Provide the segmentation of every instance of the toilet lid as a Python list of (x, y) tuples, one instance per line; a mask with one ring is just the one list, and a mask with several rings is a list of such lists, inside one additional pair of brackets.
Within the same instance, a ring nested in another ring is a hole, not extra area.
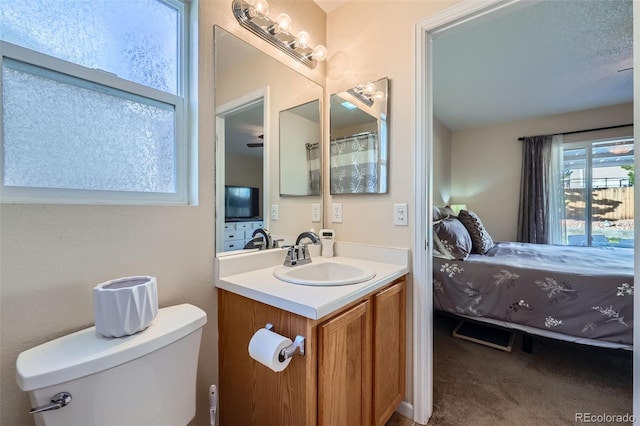
[(207, 322), (206, 313), (198, 307), (188, 304), (183, 304), (159, 309), (156, 317), (148, 328), (131, 336), (116, 338), (107, 338), (97, 333), (94, 326), (62, 337), (20, 353), (16, 362), (17, 371), (16, 378), (19, 387), (25, 392), (62, 383), (112, 368), (152, 352), (176, 341), (201, 328)]

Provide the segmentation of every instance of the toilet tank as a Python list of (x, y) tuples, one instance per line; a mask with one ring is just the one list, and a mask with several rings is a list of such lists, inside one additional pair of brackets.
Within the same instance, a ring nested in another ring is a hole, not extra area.
[(52, 397), (59, 392), (69, 392), (72, 397), (71, 403), (62, 408), (33, 415), (36, 425), (84, 426), (97, 425), (141, 426), (146, 425), (186, 425), (195, 415), (195, 384), (202, 327), (206, 322), (206, 313), (193, 305), (185, 304), (160, 309), (153, 323), (145, 330), (131, 336), (116, 338), (106, 338), (97, 333), (93, 327), (59, 338), (23, 352), (17, 357), (17, 383), (22, 390), (29, 392), (32, 407), (48, 404)]

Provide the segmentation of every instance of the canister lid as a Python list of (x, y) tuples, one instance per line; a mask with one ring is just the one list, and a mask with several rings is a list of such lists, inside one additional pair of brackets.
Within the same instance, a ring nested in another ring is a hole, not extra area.
[(153, 352), (184, 337), (203, 326), (207, 322), (206, 313), (201, 309), (188, 303), (159, 309), (156, 317), (148, 328), (131, 336), (116, 338), (107, 338), (97, 333), (94, 326), (45, 343), (20, 353), (16, 362), (17, 371), (16, 378), (19, 387), (25, 391), (42, 388), (73, 380), (109, 369)]

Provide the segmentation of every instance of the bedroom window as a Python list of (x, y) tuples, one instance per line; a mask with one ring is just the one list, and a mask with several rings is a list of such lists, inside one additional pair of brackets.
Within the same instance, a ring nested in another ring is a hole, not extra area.
[(0, 86), (2, 90), (2, 161), (0, 165), (2, 202), (145, 204), (187, 204), (187, 152), (188, 148), (187, 115), (188, 72), (187, 65), (188, 28), (187, 4), (173, 0), (142, 0), (114, 3), (108, 0), (69, 3), (56, 0), (24, 1), (0, 3), (0, 19), (3, 29), (0, 42)]
[(632, 138), (619, 138), (606, 140), (571, 143), (564, 146), (563, 155), (564, 168), (563, 172), (564, 202), (565, 211), (563, 223), (566, 244), (582, 246), (602, 246), (633, 247), (634, 229), (634, 189), (635, 181), (634, 158), (634, 142)]

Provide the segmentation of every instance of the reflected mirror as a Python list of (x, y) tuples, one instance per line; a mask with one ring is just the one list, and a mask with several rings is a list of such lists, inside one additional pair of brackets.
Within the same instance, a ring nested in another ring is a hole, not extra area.
[[(214, 26), (214, 65), (216, 141), (216, 253), (235, 253), (250, 248), (272, 248), (275, 241), (279, 245), (291, 243), (300, 232), (315, 228), (322, 228), (321, 194), (319, 190), (321, 149), (316, 149), (308, 158), (305, 151), (293, 151), (321, 141), (321, 115), (323, 87), (218, 26)], [(303, 180), (295, 174), (304, 169), (307, 191), (303, 194), (293, 194), (299, 189), (291, 189), (281, 186), (280, 177), (293, 176), (286, 181), (297, 182)], [(281, 149), (293, 153), (300, 158), (280, 160)], [(308, 195), (304, 197), (280, 197), (281, 187), (285, 195)], [(312, 210), (321, 214), (312, 215)]]
[(280, 128), (280, 195), (293, 196), (320, 195), (321, 154), (320, 101), (316, 100), (280, 112), (279, 122)]
[(373, 82), (367, 82), (354, 87), (344, 92), (331, 95), (330, 108), (330, 194), (373, 194), (386, 193), (388, 189), (388, 79), (384, 78)]

